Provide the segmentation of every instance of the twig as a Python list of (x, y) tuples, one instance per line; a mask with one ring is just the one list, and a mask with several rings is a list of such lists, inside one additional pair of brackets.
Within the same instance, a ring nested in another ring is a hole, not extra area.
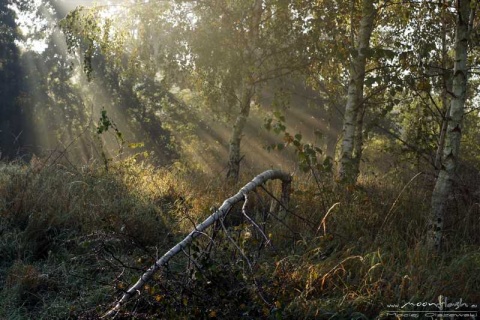
[(231, 237), (228, 232), (222, 220), (220, 220), (221, 225), (224, 231), (227, 238), (234, 246), (239, 252), (248, 265), (251, 276), (252, 274), (253, 281), (257, 289), (259, 297), (268, 305), (271, 306), (271, 303), (268, 302), (261, 292), (261, 288), (260, 286), (255, 279), (252, 265), (250, 261), (246, 255), (243, 251), (238, 245)]
[(248, 202), (248, 198), (246, 193), (244, 196), (245, 200), (243, 205), (242, 208), (242, 212), (243, 214), (252, 225), (259, 230), (259, 231), (266, 241), (265, 245), (269, 245), (270, 243), (270, 241), (258, 224), (251, 218), (247, 215), (246, 210), (246, 206)]

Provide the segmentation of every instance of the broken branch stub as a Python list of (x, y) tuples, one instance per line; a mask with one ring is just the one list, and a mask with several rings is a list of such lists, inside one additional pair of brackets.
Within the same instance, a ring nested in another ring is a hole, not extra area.
[(290, 185), (292, 180), (291, 175), (279, 170), (268, 170), (255, 177), (254, 179), (241, 188), (237, 194), (225, 200), (218, 210), (201, 223), (182, 240), (173, 247), (154, 263), (139, 279), (136, 283), (127, 290), (113, 308), (108, 311), (103, 317), (108, 317), (112, 316), (131, 298), (144, 286), (161, 267), (166, 265), (170, 259), (187, 247), (192, 241), (218, 220), (226, 215), (232, 206), (238, 202), (243, 200), (246, 194), (252, 191), (259, 186), (269, 180), (273, 180), (277, 179), (282, 181), (282, 201), (288, 205)]

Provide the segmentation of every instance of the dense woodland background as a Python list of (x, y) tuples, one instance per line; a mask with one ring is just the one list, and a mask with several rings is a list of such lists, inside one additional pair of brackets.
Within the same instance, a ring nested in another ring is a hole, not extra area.
[(0, 319), (96, 319), (106, 313), (145, 270), (255, 176), (272, 167), (293, 175), (288, 204), (281, 194), (280, 182), (265, 182), (168, 263), (135, 296), (115, 313), (118, 319), (397, 319), (405, 312), (440, 312), (451, 318), (477, 315), (480, 302), (480, 98), (480, 27), (476, 0), (241, 0), (132, 0), (128, 1), (0, 0)]

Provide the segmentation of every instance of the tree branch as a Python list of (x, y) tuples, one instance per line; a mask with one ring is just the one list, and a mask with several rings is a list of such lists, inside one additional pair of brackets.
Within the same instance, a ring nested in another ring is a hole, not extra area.
[(257, 176), (250, 182), (240, 189), (238, 193), (224, 201), (220, 208), (201, 223), (194, 228), (182, 241), (178, 243), (153, 264), (139, 279), (134, 285), (127, 290), (113, 308), (108, 311), (102, 318), (109, 317), (113, 317), (127, 301), (129, 301), (152, 277), (159, 269), (167, 264), (169, 260), (185, 248), (197, 237), (205, 230), (221, 218), (225, 216), (232, 206), (238, 202), (243, 200), (246, 194), (269, 180), (280, 179), (284, 187), (283, 189), (287, 189), (285, 186), (290, 184), (292, 179), (291, 175), (278, 170), (268, 170)]

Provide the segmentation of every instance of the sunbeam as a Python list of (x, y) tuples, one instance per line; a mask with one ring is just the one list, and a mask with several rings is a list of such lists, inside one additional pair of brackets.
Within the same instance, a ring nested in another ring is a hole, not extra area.
[(331, 1), (239, 0), (0, 0), (0, 319), (374, 319), (424, 315), (478, 318), (480, 273), (480, 123), (479, 118), (480, 4), (474, 0), (398, 1), (372, 0)]

